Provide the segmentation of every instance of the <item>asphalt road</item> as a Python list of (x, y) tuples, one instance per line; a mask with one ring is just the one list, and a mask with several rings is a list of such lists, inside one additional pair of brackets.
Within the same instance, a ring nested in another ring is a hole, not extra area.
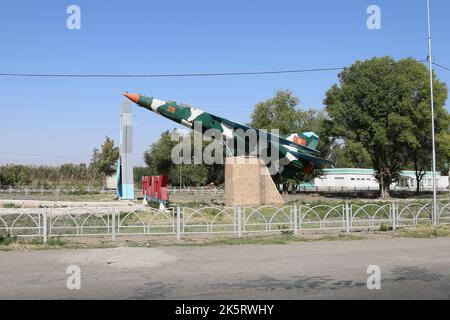
[[(120, 248), (114, 249), (23, 251), (0, 252), (0, 299), (244, 299), (450, 299), (450, 238), (433, 239), (381, 239), (357, 241), (296, 243), (285, 245), (260, 245), (217, 247)], [(369, 290), (366, 285), (368, 277), (367, 270), (368, 265), (379, 265), (381, 272), (381, 290)], [(69, 276), (66, 272), (69, 265), (78, 265), (81, 271), (80, 289), (68, 290), (66, 283)]]

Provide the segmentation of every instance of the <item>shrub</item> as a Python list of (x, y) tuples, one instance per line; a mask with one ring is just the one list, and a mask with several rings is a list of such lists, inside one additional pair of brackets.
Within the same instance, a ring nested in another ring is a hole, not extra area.
[(11, 236), (9, 233), (5, 235), (4, 234), (0, 234), (0, 245), (8, 246), (9, 245), (17, 241), (17, 236)]
[(390, 231), (393, 230), (393, 227), (387, 224), (381, 224), (380, 227), (379, 231), (384, 232)]
[(55, 237), (57, 238), (52, 238), (48, 239), (47, 243), (45, 243), (49, 246), (64, 246), (65, 244), (65, 242), (59, 237)]
[(287, 227), (283, 225), (284, 226), (278, 225), (278, 229), (280, 230), (282, 235), (286, 236), (290, 236), (294, 234), (294, 231), (289, 229), (287, 229)]

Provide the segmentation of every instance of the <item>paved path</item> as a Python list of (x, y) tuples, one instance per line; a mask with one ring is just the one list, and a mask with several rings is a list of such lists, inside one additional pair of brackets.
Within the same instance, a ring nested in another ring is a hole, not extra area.
[[(286, 245), (265, 245), (214, 247), (126, 248), (108, 249), (0, 252), (0, 299), (86, 299), (310, 299), (413, 299), (450, 299), (450, 238), (433, 239), (382, 239), (358, 241), (297, 243)], [(66, 286), (66, 268), (70, 265), (78, 265), (81, 269), (81, 290), (68, 290)], [(366, 286), (367, 276), (366, 272), (369, 265), (378, 265), (382, 271), (381, 290), (368, 290)]]

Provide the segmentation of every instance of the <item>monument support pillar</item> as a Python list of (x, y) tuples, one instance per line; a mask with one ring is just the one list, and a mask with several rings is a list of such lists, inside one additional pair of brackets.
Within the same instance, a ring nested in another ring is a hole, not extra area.
[(225, 169), (225, 204), (230, 207), (239, 206), (281, 205), (285, 203), (278, 191), (266, 165), (260, 159), (253, 157), (248, 157), (240, 156), (238, 157), (230, 157), (226, 158)]

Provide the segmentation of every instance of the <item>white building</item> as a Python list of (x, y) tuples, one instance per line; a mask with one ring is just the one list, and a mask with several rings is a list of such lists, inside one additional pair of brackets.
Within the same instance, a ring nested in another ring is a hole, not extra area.
[[(340, 168), (338, 169), (324, 169), (324, 174), (322, 177), (314, 179), (314, 183), (309, 187), (321, 189), (345, 189), (368, 190), (379, 190), (379, 185), (374, 176), (374, 170), (370, 169)], [(398, 182), (391, 185), (391, 189), (406, 190), (416, 190), (416, 177), (414, 171), (401, 171), (401, 177)], [(447, 190), (449, 186), (449, 176), (441, 176), (440, 172), (436, 172), (436, 176), (438, 189), (442, 191)], [(432, 190), (432, 172), (427, 172), (421, 180), (421, 190)]]

